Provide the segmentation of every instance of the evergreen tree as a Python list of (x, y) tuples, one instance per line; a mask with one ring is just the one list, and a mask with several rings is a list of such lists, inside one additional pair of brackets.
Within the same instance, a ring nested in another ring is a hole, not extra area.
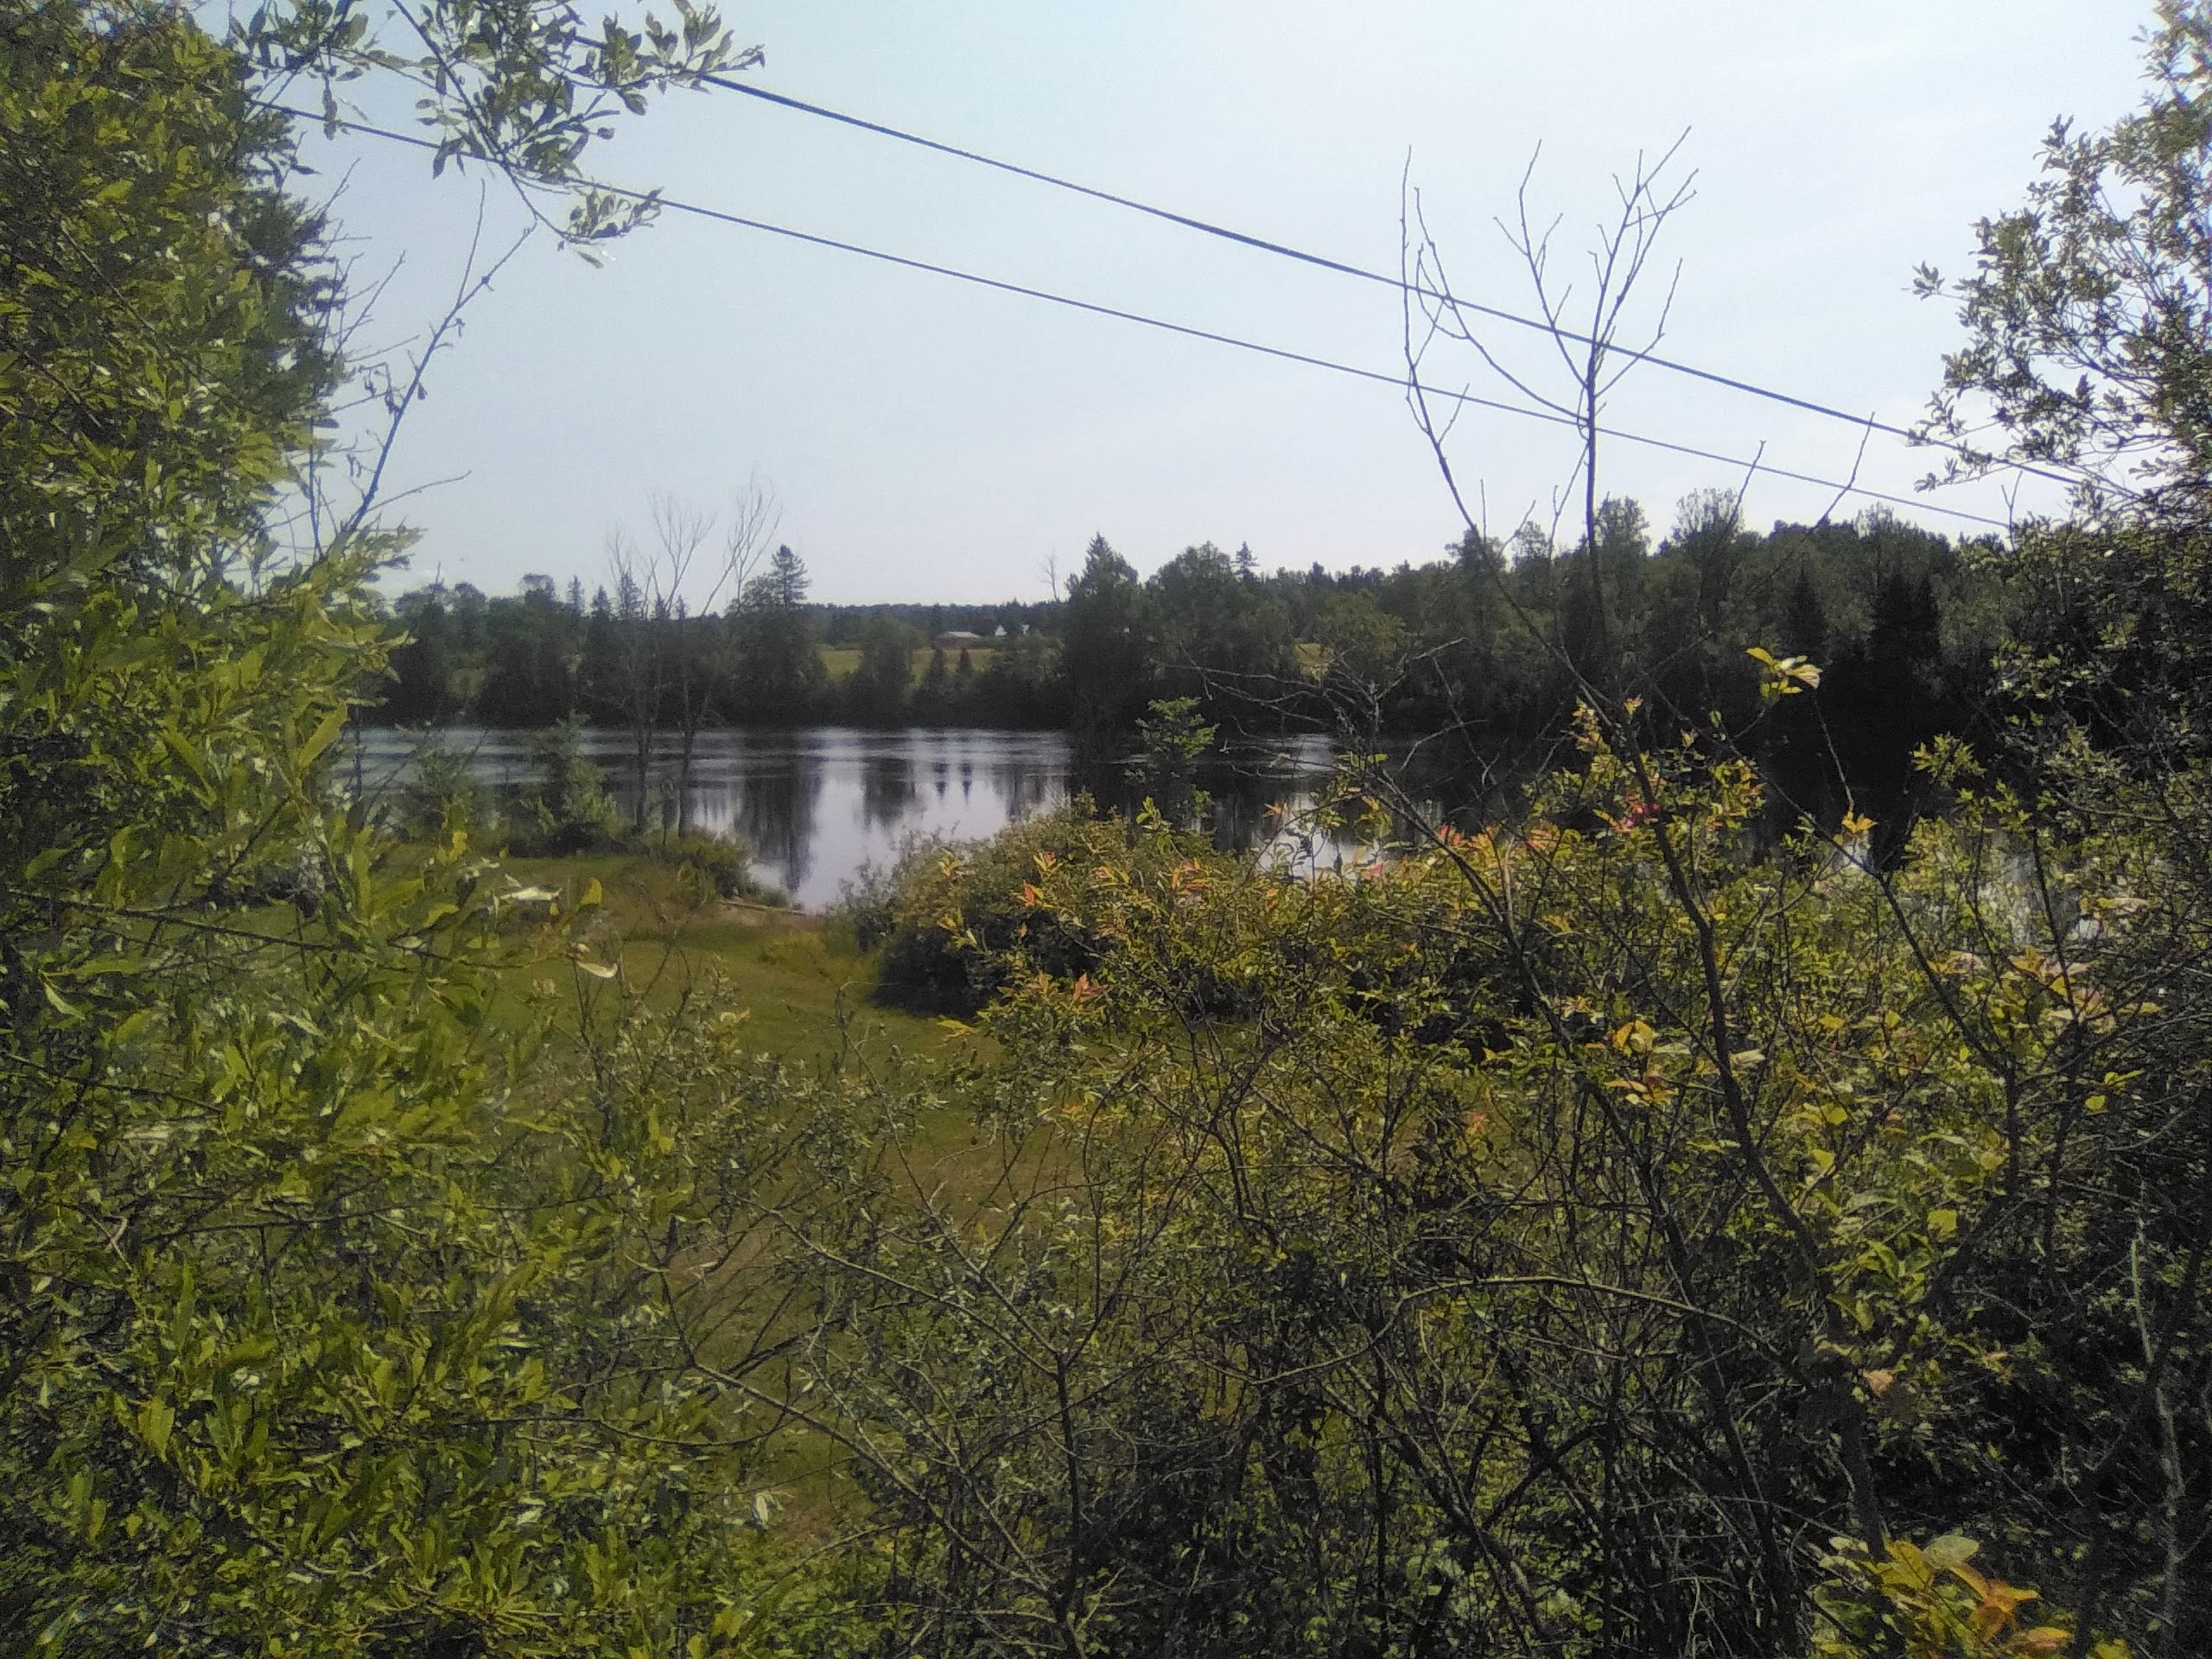
[(747, 717), (774, 723), (804, 721), (816, 709), (828, 683), (806, 601), (810, 581), (804, 563), (788, 545), (779, 545), (765, 571), (751, 579), (734, 607), (731, 623), (735, 638), (737, 697)]
[[(870, 619), (861, 634), (860, 661), (844, 687), (847, 710), (856, 723), (884, 727), (899, 725), (909, 708), (913, 642), (912, 634), (901, 625), (888, 617), (876, 616)], [(941, 666), (942, 652), (935, 657)]]
[(1100, 535), (1090, 543), (1083, 570), (1070, 582), (1064, 613), (1062, 660), (1074, 726), (1078, 734), (1092, 740), (1129, 732), (1152, 698), (1154, 639), (1152, 610), (1135, 571)]

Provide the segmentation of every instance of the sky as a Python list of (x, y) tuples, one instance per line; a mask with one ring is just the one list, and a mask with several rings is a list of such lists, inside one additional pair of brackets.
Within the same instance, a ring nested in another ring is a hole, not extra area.
[[(767, 0), (724, 11), (739, 39), (766, 49), (754, 84), (1359, 265), (1398, 268), (1402, 177), (1411, 179), (1459, 296), (1525, 311), (1529, 279), (1500, 231), (1522, 184), (1539, 225), (1555, 220), (1550, 272), (1586, 302), (1588, 251), (1621, 176), (1681, 138), (1673, 179), (1695, 175), (1628, 315), (1635, 335), (1673, 284), (1664, 355), (1904, 425), (1921, 413), (1957, 332), (1954, 306), (1911, 295), (1914, 267), (1967, 268), (1975, 219), (2018, 204), (2055, 116), (2101, 126), (2136, 103), (2146, 0), (1868, 0), (1818, 8), (1754, 0), (1144, 0), (1086, 7), (935, 0)], [(653, 493), (719, 514), (754, 480), (780, 502), (778, 535), (807, 560), (817, 598), (844, 601), (1044, 599), (1098, 533), (1145, 572), (1193, 543), (1249, 544), (1263, 567), (1386, 565), (1437, 557), (1462, 523), (1399, 386), (1362, 380), (670, 213), (592, 266), (541, 236), (516, 252), (438, 359), (392, 452), (385, 499), (421, 535), (397, 588), (435, 578), (512, 592), (524, 572), (601, 581), (610, 533), (647, 534)], [(1394, 292), (721, 91), (675, 94), (590, 156), (599, 176), (720, 209), (1392, 375), (1402, 372), (1402, 315)], [(357, 289), (389, 276), (359, 342), (403, 346), (444, 308), (482, 213), (480, 247), (504, 250), (522, 222), (512, 200), (396, 146), (345, 134), (308, 149), (337, 203)], [(1609, 426), (1910, 497), (1931, 456), (1851, 427), (1641, 367), (1612, 396)], [(1572, 435), (1502, 413), (1471, 410), (1448, 441), (1462, 493), (1494, 533), (1550, 515), (1575, 458)], [(1858, 512), (1833, 490), (1609, 439), (1600, 454), (1601, 487), (1638, 499), (1662, 532), (1688, 492), (1744, 485), (1750, 524)], [(1955, 534), (2042, 505), (2050, 493), (1993, 480), (1918, 497), (1902, 514)], [(1472, 352), (1440, 346), (1423, 365), (1432, 384), (1516, 399)], [(1485, 338), (1541, 391), (1563, 391), (1557, 364), (1506, 327)]]

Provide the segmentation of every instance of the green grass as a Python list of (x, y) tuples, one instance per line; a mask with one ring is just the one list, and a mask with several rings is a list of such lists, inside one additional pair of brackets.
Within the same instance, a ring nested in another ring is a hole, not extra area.
[[(820, 646), (819, 653), (830, 679), (836, 683), (849, 677), (859, 666), (861, 652), (857, 647), (832, 647)], [(910, 660), (910, 684), (918, 684), (925, 676), (933, 648), (926, 645), (914, 649)], [(971, 647), (969, 652), (971, 670), (979, 675), (988, 666), (997, 652), (991, 647)], [(947, 674), (957, 671), (958, 652), (947, 652)]]
[[(887, 1061), (894, 1049), (926, 1070), (949, 1056), (956, 1039), (940, 1022), (873, 1004), (876, 963), (838, 927), (817, 916), (715, 899), (689, 871), (647, 855), (618, 854), (551, 858), (506, 857), (501, 868), (514, 882), (560, 893), (559, 913), (551, 922), (519, 908), (508, 930), (518, 958), (505, 972), (493, 1017), (518, 1027), (550, 1015), (556, 1039), (543, 1053), (554, 1082), (570, 1047), (559, 1037), (613, 1012), (615, 988), (654, 1007), (671, 1007), (687, 995), (708, 999), (704, 1014), (734, 1007), (746, 1012), (748, 1046), (804, 1066), (852, 1053), (871, 1062)], [(777, 1495), (785, 1535), (803, 1544), (838, 1536), (864, 1515), (864, 1501), (846, 1474), (847, 1455), (818, 1432), (787, 1427), (756, 1479)], [(912, 1184), (893, 1186), (893, 1203), (979, 1200), (1004, 1178), (1007, 1151), (998, 1136), (979, 1128), (963, 1104), (949, 1101), (924, 1113), (899, 1151), (912, 1170)], [(607, 982), (584, 971), (569, 954), (578, 936), (589, 961), (619, 965), (620, 979)], [(595, 881), (601, 902), (580, 914), (578, 904)]]
[[(518, 918), (512, 931), (522, 959), (507, 971), (494, 1015), (519, 1024), (552, 1014), (556, 1031), (612, 1010), (612, 985), (655, 1007), (671, 1007), (687, 995), (708, 999), (707, 1010), (743, 1009), (749, 1046), (803, 1065), (847, 1052), (883, 1059), (894, 1048), (926, 1064), (953, 1039), (940, 1023), (873, 1004), (875, 964), (842, 930), (816, 916), (715, 899), (686, 870), (643, 854), (503, 860), (505, 872), (522, 886), (555, 890), (570, 925)], [(861, 1513), (861, 1499), (842, 1472), (846, 1457), (832, 1443), (810, 1430), (787, 1428), (760, 1478), (778, 1494), (787, 1535), (801, 1541), (834, 1537)], [(997, 1154), (963, 1109), (947, 1104), (918, 1122), (905, 1153), (944, 1196), (986, 1192), (998, 1175)], [(588, 957), (601, 965), (619, 963), (620, 980), (609, 982), (585, 972), (567, 954), (579, 926)], [(594, 881), (601, 902), (580, 918), (576, 906)]]
[[(590, 883), (598, 882), (601, 902), (582, 925), (586, 955), (603, 964), (620, 964), (620, 985), (652, 1007), (670, 1007), (688, 994), (746, 1011), (758, 1047), (795, 1060), (823, 1058), (849, 1041), (868, 1047), (935, 1048), (944, 1038), (935, 1021), (874, 1006), (874, 963), (823, 918), (753, 904), (717, 899), (690, 873), (645, 855), (603, 855), (549, 859), (507, 858), (503, 867), (518, 883), (559, 892), (562, 912), (573, 916)], [(500, 1006), (518, 1021), (542, 1007), (548, 982), (565, 1006), (581, 1008), (599, 982), (569, 959), (564, 931), (525, 921), (516, 925), (523, 957), (507, 974)]]

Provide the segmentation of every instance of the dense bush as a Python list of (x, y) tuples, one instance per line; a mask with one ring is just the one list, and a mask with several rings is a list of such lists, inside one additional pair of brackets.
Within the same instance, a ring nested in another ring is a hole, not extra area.
[[(356, 531), (293, 558), (271, 538), (270, 503), (299, 479), (332, 396), (331, 271), (313, 220), (287, 194), (284, 125), (251, 98), (253, 62), (212, 41), (186, 9), (60, 4), (0, 7), (0, 1648), (8, 1655), (729, 1655), (826, 1640), (746, 1488), (755, 1459), (726, 1389), (749, 1363), (725, 1344), (715, 1380), (682, 1365), (669, 1332), (697, 1276), (658, 1253), (672, 1212), (719, 1226), (750, 1189), (729, 1173), (798, 1123), (794, 1091), (734, 1053), (728, 1028), (693, 1035), (684, 1070), (715, 1088), (634, 1109), (670, 1044), (607, 1039), (588, 1077), (547, 1088), (529, 1017), (493, 1018), (505, 962), (488, 902), (499, 877), (461, 835), (404, 849), (334, 786), (334, 748), (387, 651), (373, 576), (397, 545)], [(467, 69), (527, 78), (541, 8), (473, 13)], [(289, 73), (365, 38), (365, 18), (321, 15), (283, 60)], [(585, 779), (543, 797), (553, 823), (599, 822)], [(519, 86), (485, 117), (507, 130), (538, 106)], [(409, 18), (438, 41), (455, 9), (422, 5)], [(249, 25), (280, 30), (302, 15), (279, 3)], [(613, 971), (575, 941), (582, 982)]]
[(1019, 971), (1079, 976), (1099, 961), (1103, 943), (1085, 926), (1041, 904), (1036, 884), (1058, 868), (1109, 868), (1137, 852), (1147, 864), (1163, 861), (1213, 865), (1222, 861), (1200, 839), (1176, 833), (1137, 836), (1124, 822), (1098, 817), (1080, 800), (1062, 811), (1032, 819), (979, 846), (957, 847), (925, 842), (909, 848), (893, 870), (856, 883), (846, 897), (843, 910), (862, 948), (881, 948), (874, 995), (887, 1006), (966, 1018), (987, 1005)]
[(1953, 815), (1922, 827), (1896, 871), (1816, 836), (1767, 855), (1747, 830), (1765, 809), (1748, 766), (1704, 753), (1617, 751), (1591, 723), (1581, 771), (1548, 779), (1524, 828), (1437, 841), (1383, 869), (1307, 880), (1195, 858), (1172, 831), (1058, 823), (923, 874), (901, 922), (935, 925), (956, 989), (990, 994), (954, 1097), (994, 1135), (988, 1191), (947, 1192), (938, 1163), (907, 1171), (908, 1200), (809, 1219), (839, 1332), (812, 1363), (882, 1519), (903, 1529), (890, 1598), (952, 1651), (1005, 1652), (1078, 1619), (1084, 1654), (1783, 1653), (2031, 1656), (2067, 1644), (2074, 1606), (2104, 1636), (2212, 1630), (2188, 1560), (2212, 1502), (2192, 1476), (2212, 1447), (2197, 1402), (2212, 1368), (2197, 1196), (2208, 1162), (2192, 989), (2208, 914), (2185, 862), (2133, 830), (2060, 837), (1947, 753)]

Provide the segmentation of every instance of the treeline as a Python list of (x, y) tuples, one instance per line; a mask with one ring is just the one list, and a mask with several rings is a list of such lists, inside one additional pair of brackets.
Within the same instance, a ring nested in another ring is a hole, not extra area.
[[(1750, 739), (1783, 793), (1808, 810), (1833, 817), (1846, 794), (1886, 804), (1907, 785), (1912, 753), (1936, 734), (1967, 730), (2005, 620), (2005, 588), (1949, 540), (1876, 511), (1853, 522), (1744, 529), (1732, 496), (1712, 491), (1688, 498), (1662, 536), (1634, 499), (1608, 499), (1600, 509), (1595, 591), (1588, 552), (1529, 526), (1503, 545), (1471, 533), (1432, 563), (1262, 573), (1248, 548), (1190, 547), (1145, 578), (1099, 537), (1058, 602), (984, 606), (810, 604), (804, 562), (784, 547), (721, 615), (652, 607), (626, 582), (591, 593), (533, 575), (516, 596), (488, 597), (467, 584), (416, 589), (393, 607), (408, 642), (396, 649), (381, 717), (394, 723), (538, 727), (565, 717), (668, 729), (821, 722), (1064, 728), (1108, 747), (1127, 743), (1153, 702), (1193, 697), (1205, 720), (1227, 734), (1353, 728), (1379, 737), (1442, 734), (1467, 766), (1529, 760), (1560, 738), (1602, 640), (1608, 674), (1648, 688), (1654, 712), (1671, 721), (1719, 713)], [(1828, 672), (1824, 730), (1794, 712), (1763, 723), (1752, 645), (1808, 658)]]
[[(1532, 764), (1553, 749), (1593, 683), (1641, 687), (1649, 719), (1675, 723), (1719, 714), (1749, 742), (1788, 796), (1823, 814), (1837, 809), (1846, 791), (1891, 801), (1907, 784), (1914, 751), (1937, 734), (1968, 729), (1987, 685), (1990, 654), (2007, 624), (2008, 588), (1974, 550), (1875, 510), (1853, 522), (1745, 529), (1734, 496), (1710, 490), (1682, 500), (1670, 531), (1656, 537), (1638, 502), (1610, 499), (1600, 507), (1594, 588), (1588, 552), (1529, 525), (1503, 544), (1469, 533), (1440, 561), (1393, 569), (1259, 572), (1248, 554), (1192, 547), (1145, 581), (1102, 539), (1093, 543), (1062, 613), (1063, 670), (1077, 729), (1128, 731), (1156, 698), (1194, 696), (1207, 718), (1232, 730), (1302, 725), (1376, 737), (1442, 735), (1467, 766)], [(1793, 710), (1765, 721), (1754, 646), (1808, 658), (1827, 670), (1821, 726)]]
[[(589, 593), (574, 578), (563, 592), (549, 575), (526, 575), (517, 595), (488, 596), (467, 582), (417, 588), (393, 601), (392, 620), (401, 632), (376, 716), (392, 724), (434, 726), (461, 721), (530, 729), (575, 716), (607, 726), (645, 719), (661, 728), (826, 722), (1058, 726), (1066, 715), (1053, 640), (1036, 625), (1052, 606), (825, 606), (808, 602), (809, 574), (802, 558), (784, 545), (721, 613), (689, 614), (681, 604), (649, 602), (635, 582), (624, 577)], [(976, 646), (933, 650), (918, 671), (915, 655), (941, 633), (973, 633)], [(846, 671), (833, 674), (824, 650), (854, 657)]]

